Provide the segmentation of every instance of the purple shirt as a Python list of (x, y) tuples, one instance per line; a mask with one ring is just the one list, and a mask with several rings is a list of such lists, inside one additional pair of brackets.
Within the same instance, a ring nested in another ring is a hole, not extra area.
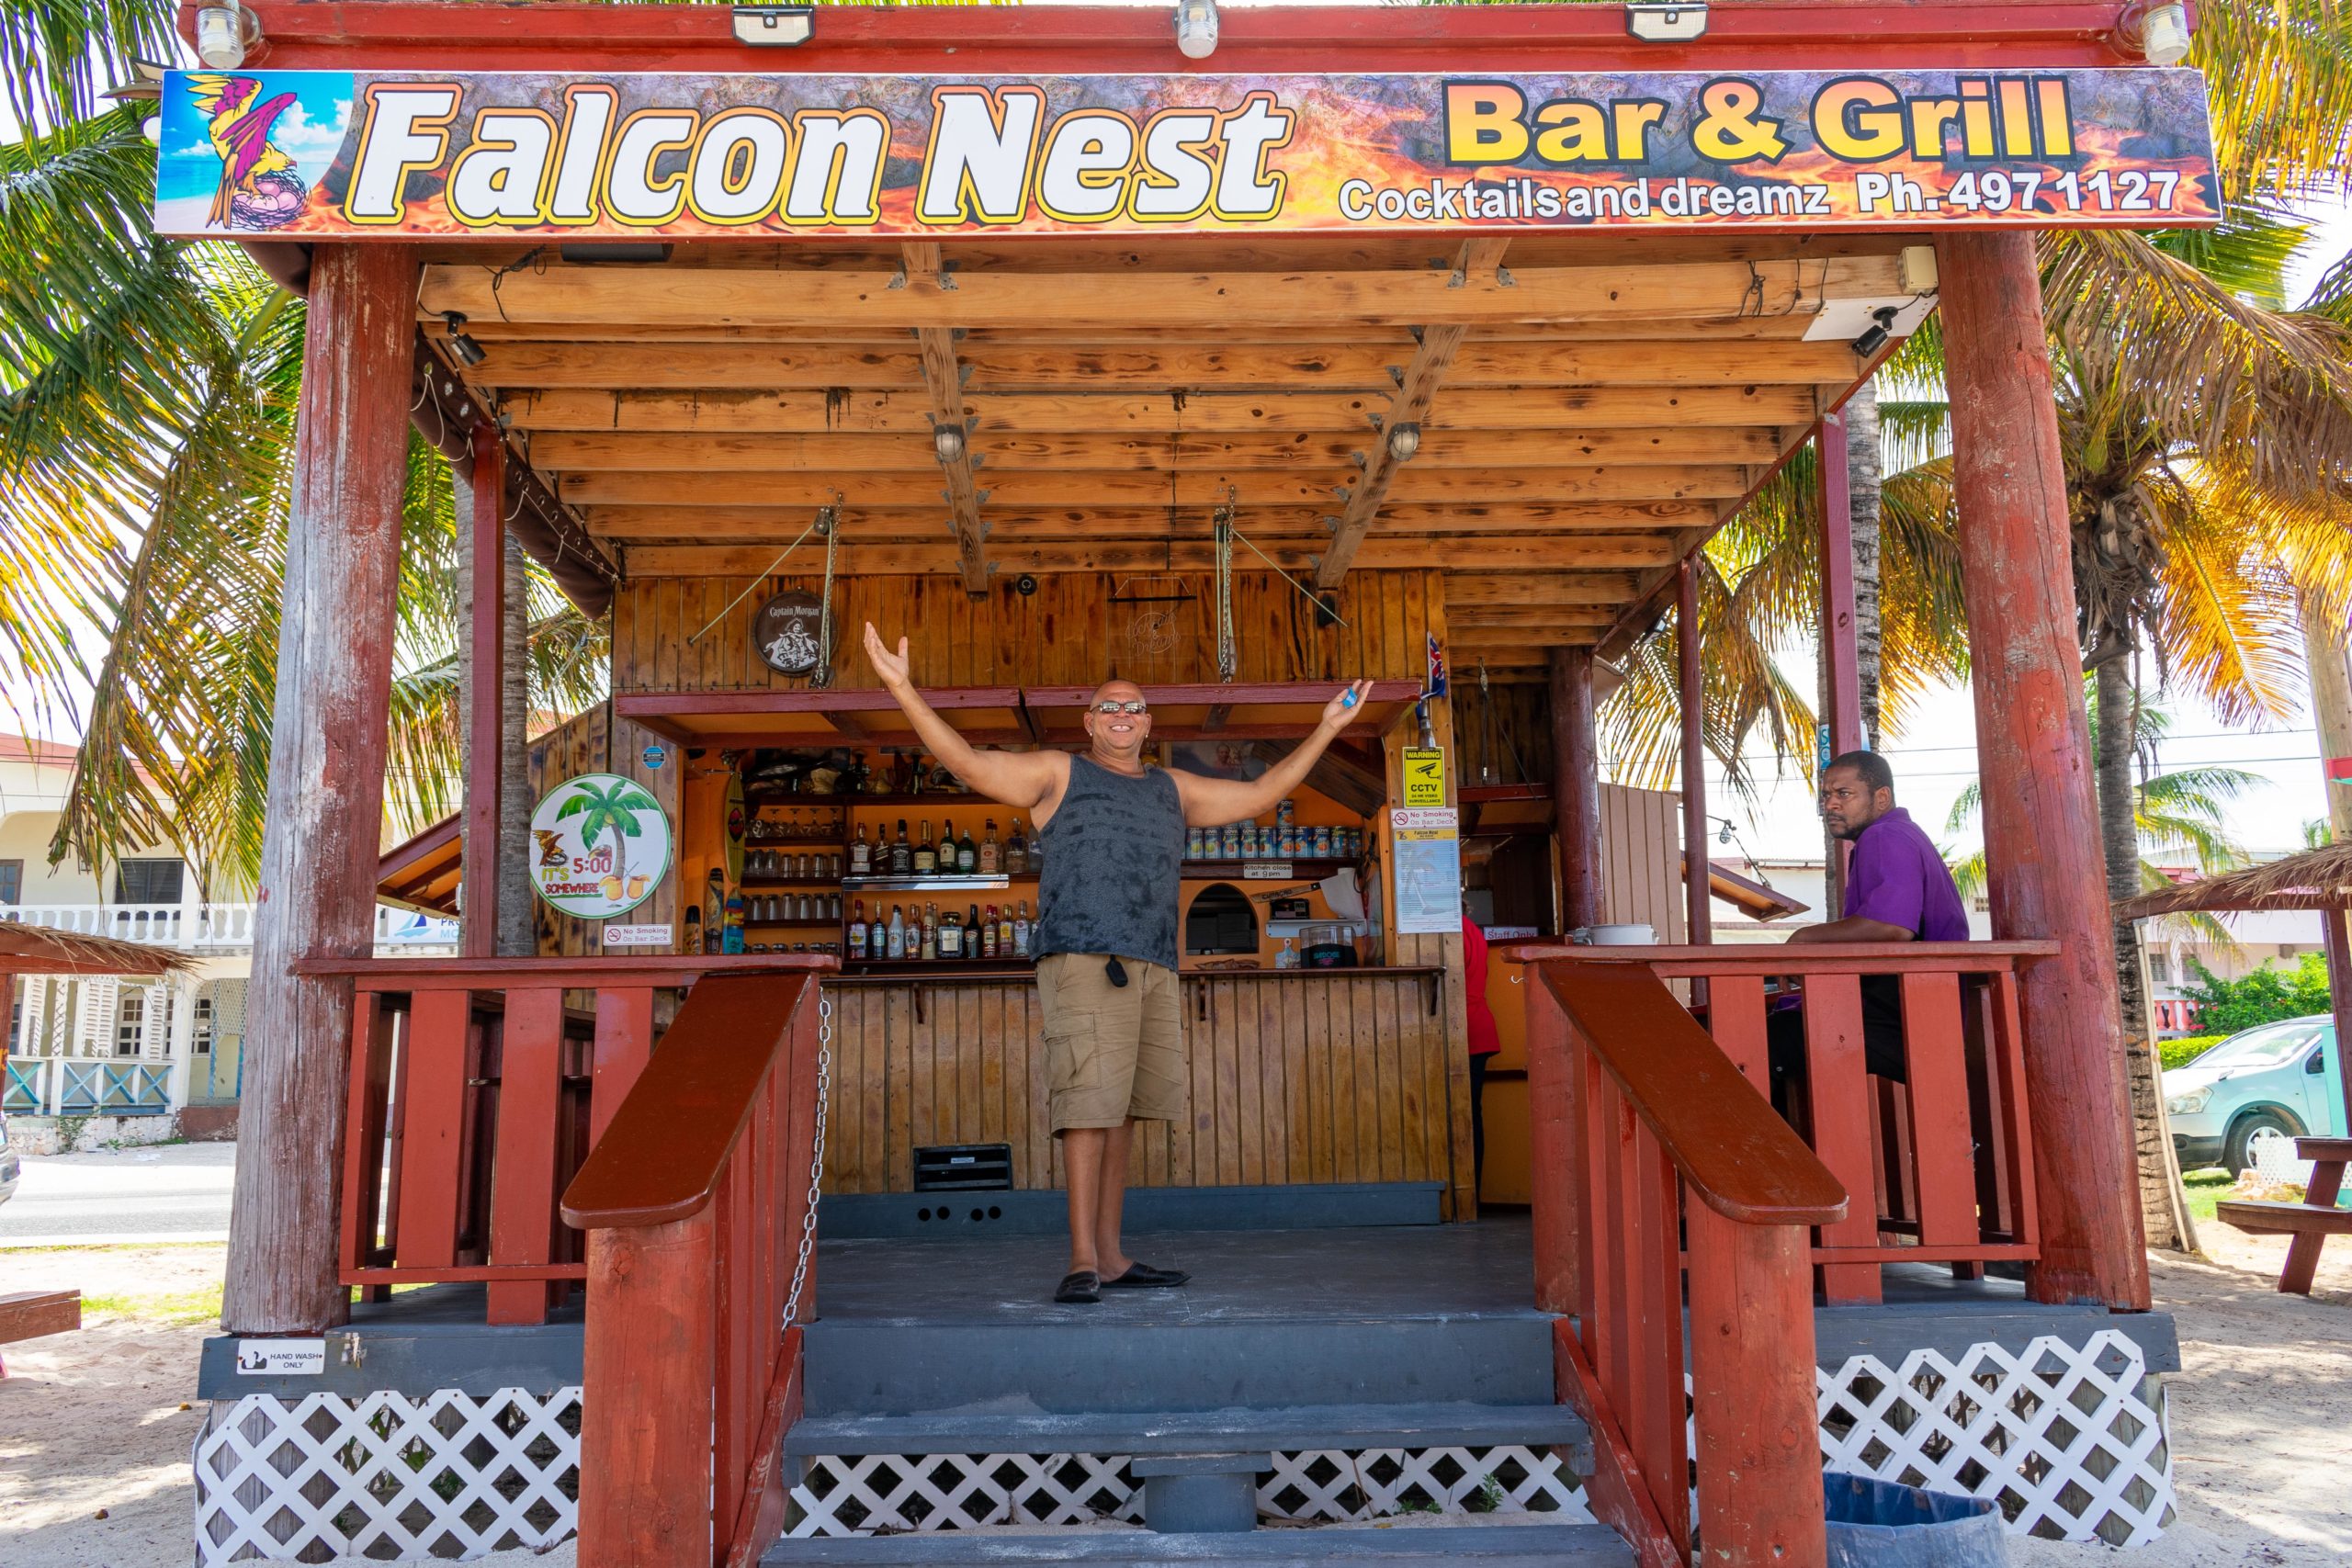
[(1843, 914), (1847, 918), (1867, 918), (1911, 931), (1917, 940), (1929, 942), (1964, 942), (1970, 935), (1965, 912), (1951, 877), (1934, 844), (1902, 808), (1896, 807), (1869, 825), (1854, 841), (1848, 872)]

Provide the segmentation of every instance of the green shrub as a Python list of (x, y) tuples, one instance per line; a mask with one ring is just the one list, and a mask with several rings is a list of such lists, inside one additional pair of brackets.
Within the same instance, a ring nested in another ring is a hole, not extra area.
[(2267, 965), (2233, 981), (2216, 978), (2192, 957), (2189, 961), (2198, 976), (2197, 983), (2181, 987), (2181, 996), (2199, 1004), (2198, 1021), (2204, 1028), (2224, 1035), (2271, 1022), (2326, 1012), (2329, 1008), (2328, 979), (2324, 955), (2314, 953), (2302, 954), (2295, 968), (2284, 971)]
[(2227, 1036), (2219, 1032), (2163, 1041), (2158, 1043), (2161, 1068), (2165, 1071), (2184, 1066)]

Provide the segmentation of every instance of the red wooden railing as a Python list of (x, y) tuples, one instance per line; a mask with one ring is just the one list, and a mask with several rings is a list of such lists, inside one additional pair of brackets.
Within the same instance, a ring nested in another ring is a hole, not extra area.
[(709, 975), (752, 970), (798, 973), (830, 961), (753, 955), (734, 958), (440, 959), (298, 962), (296, 972), (352, 977), (356, 994), (345, 1117), (338, 1278), (379, 1300), (396, 1283), (485, 1282), (490, 1323), (542, 1323), (551, 1303), (587, 1277), (584, 1239), (560, 1221), (557, 1201), (638, 1079), (654, 1044), (655, 998)]
[(695, 985), (662, 1040), (655, 1069), (627, 1098), (563, 1197), (563, 1218), (587, 1234), (588, 1302), (584, 1351), (578, 1560), (582, 1568), (703, 1568), (750, 1563), (781, 1531), (788, 1489), (781, 1466), (781, 1437), (799, 1414), (801, 1328), (814, 1311), (813, 1228), (808, 1224), (819, 1088), (820, 1001), (817, 976), (805, 972), (708, 976)]
[[(1577, 1405), (1594, 1436), (1594, 1510), (1631, 1540), (1643, 1568), (1691, 1562), (1693, 1479), (1701, 1559), (1712, 1568), (1819, 1568), (1826, 1561), (1806, 1228), (1844, 1219), (1847, 1192), (1696, 1023), (1662, 980), (1639, 963), (1589, 959), (1579, 954), (1540, 964), (1528, 998), (1531, 1097), (1536, 1106), (1538, 1269), (1566, 1298), (1544, 1304), (1574, 1314), (1555, 1327), (1560, 1397)], [(1687, 1255), (1690, 1394), (1686, 1404), (1683, 1270)]]

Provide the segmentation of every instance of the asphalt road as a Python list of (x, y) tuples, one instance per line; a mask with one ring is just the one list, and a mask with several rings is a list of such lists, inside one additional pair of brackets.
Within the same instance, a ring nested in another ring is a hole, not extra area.
[(112, 1244), (226, 1240), (236, 1145), (207, 1143), (98, 1153), (22, 1158), (22, 1176), (13, 1198), (0, 1204), (0, 1247)]

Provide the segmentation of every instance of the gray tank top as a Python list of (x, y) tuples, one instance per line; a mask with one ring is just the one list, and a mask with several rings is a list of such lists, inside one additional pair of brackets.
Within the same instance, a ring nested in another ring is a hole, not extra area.
[(1115, 773), (1081, 756), (1072, 756), (1065, 797), (1042, 829), (1046, 852), (1039, 891), (1040, 917), (1031, 949), (1037, 958), (1058, 953), (1112, 954), (1175, 969), (1178, 964), (1177, 925), (1185, 825), (1178, 788), (1167, 772), (1152, 766), (1139, 778)]

